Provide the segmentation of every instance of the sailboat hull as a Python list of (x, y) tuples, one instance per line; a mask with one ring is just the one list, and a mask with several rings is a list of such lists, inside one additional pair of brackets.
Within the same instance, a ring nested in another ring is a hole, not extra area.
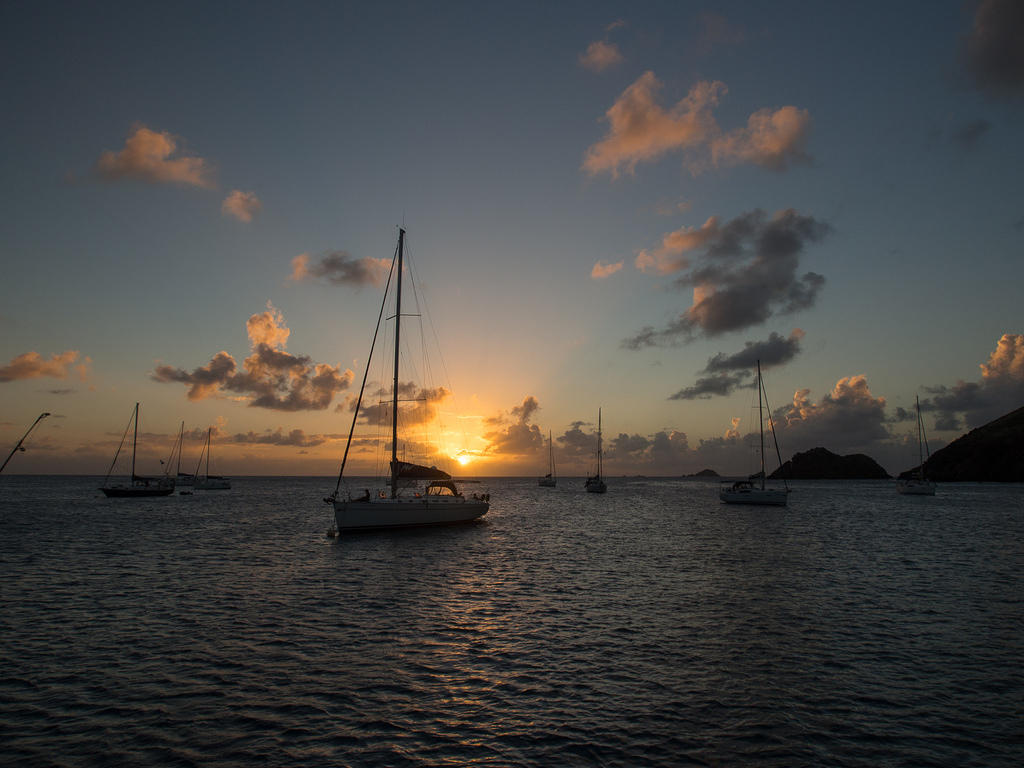
[(131, 498), (168, 496), (174, 492), (174, 485), (173, 485), (149, 486), (110, 486), (101, 488), (102, 492), (109, 498)]
[(900, 480), (897, 484), (897, 490), (899, 494), (906, 495), (923, 495), (934, 496), (936, 491), (936, 486), (935, 481), (918, 479), (911, 479), (907, 480)]
[(333, 504), (338, 531), (351, 531), (445, 525), (467, 523), (482, 517), (489, 510), (489, 502), (461, 497), (401, 498), (390, 499), (347, 501), (335, 500)]
[(754, 488), (745, 488), (733, 489), (721, 489), (719, 495), (721, 501), (730, 504), (742, 504), (776, 506), (787, 506), (787, 491), (783, 489), (768, 488), (764, 489)]
[(548, 476), (538, 478), (538, 486), (543, 487), (556, 487), (556, 482), (555, 478)]
[(588, 493), (606, 493), (607, 489), (606, 483), (602, 480), (598, 478), (589, 478), (585, 483), (585, 488)]

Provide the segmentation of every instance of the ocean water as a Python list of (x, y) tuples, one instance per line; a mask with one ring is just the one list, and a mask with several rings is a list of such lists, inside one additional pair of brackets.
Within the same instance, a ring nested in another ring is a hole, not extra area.
[(899, 497), (892, 482), (798, 482), (787, 509), (721, 506), (714, 482), (610, 479), (606, 496), (584, 494), (580, 479), (560, 479), (558, 489), (539, 489), (534, 480), (492, 480), (467, 489), (490, 491), (493, 505), (484, 521), (462, 527), (324, 537), (333, 515), (321, 498), (334, 488), (331, 478), (240, 478), (231, 491), (145, 500), (105, 499), (96, 478), (0, 476), (0, 765), (348, 766), (1021, 766), (1024, 757), (1024, 485), (941, 484), (936, 498)]

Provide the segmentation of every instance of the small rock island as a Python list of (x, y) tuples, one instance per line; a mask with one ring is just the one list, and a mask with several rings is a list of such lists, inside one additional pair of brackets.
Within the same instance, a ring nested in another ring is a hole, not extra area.
[(875, 460), (864, 454), (838, 455), (822, 447), (817, 447), (805, 452), (797, 453), (768, 477), (772, 479), (887, 479), (891, 476)]

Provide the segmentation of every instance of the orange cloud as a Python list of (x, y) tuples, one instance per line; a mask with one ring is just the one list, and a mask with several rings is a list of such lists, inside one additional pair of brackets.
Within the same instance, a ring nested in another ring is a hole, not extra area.
[(508, 410), (509, 418), (502, 413), (484, 420), (487, 425), (495, 427), (493, 431), (487, 432), (482, 436), (488, 443), (485, 454), (532, 455), (543, 447), (543, 438), (538, 426), (530, 423), (533, 416), (541, 407), (535, 397), (531, 395), (525, 397), (521, 404)]
[(712, 215), (700, 228), (684, 227), (664, 235), (661, 246), (653, 251), (643, 249), (638, 252), (635, 261), (636, 268), (646, 273), (667, 274), (685, 269), (689, 266), (689, 260), (681, 255), (686, 252), (703, 246), (719, 235), (719, 218)]
[(690, 152), (689, 167), (694, 171), (701, 166), (700, 155), (707, 152), (715, 165), (751, 163), (775, 170), (783, 170), (792, 162), (805, 162), (810, 160), (804, 149), (810, 128), (810, 114), (805, 110), (787, 105), (777, 110), (761, 109), (750, 115), (746, 127), (727, 134), (723, 132), (712, 114), (721, 97), (727, 93), (727, 87), (719, 81), (702, 81), (695, 84), (687, 96), (668, 110), (660, 106), (656, 97), (662, 83), (649, 70), (623, 92), (605, 114), (610, 128), (605, 138), (588, 148), (582, 168), (593, 175), (607, 170), (615, 179), (622, 170), (632, 174), (639, 162), (652, 161), (670, 151)]
[(606, 264), (599, 260), (592, 269), (591, 276), (592, 279), (602, 279), (606, 278), (622, 269), (624, 262), (620, 261), (613, 264)]
[[(24, 353), (15, 357), (6, 365), (0, 367), (0, 382), (6, 382), (33, 378), (48, 377), (64, 379), (68, 376), (69, 369), (79, 358), (79, 352), (75, 350), (69, 350), (59, 354), (52, 355), (48, 361), (34, 351)], [(85, 362), (75, 369), (83, 380), (87, 373), (87, 366), (90, 361), (87, 357)]]
[(262, 344), (275, 348), (282, 348), (286, 346), (290, 331), (284, 324), (283, 314), (268, 301), (267, 306), (267, 311), (257, 314), (253, 314), (246, 323), (247, 333), (251, 343), (254, 346)]
[(647, 71), (624, 91), (620, 97), (606, 112), (609, 129), (607, 137), (587, 149), (583, 166), (591, 175), (607, 170), (616, 178), (621, 167), (632, 174), (638, 162), (652, 160), (669, 151), (696, 147), (710, 140), (717, 131), (717, 125), (710, 111), (727, 90), (723, 83), (702, 81), (694, 85), (687, 96), (669, 110), (664, 109), (656, 102), (656, 95), (662, 85), (653, 72)]
[(578, 59), (580, 66), (595, 72), (600, 72), (623, 61), (623, 57), (616, 44), (603, 41), (595, 41), (588, 45), (586, 52), (579, 55)]
[(244, 222), (251, 222), (254, 215), (261, 210), (262, 204), (254, 192), (245, 192), (236, 189), (231, 192), (222, 204), (222, 214), (226, 216), (230, 215)]
[(996, 348), (991, 354), (987, 362), (980, 365), (984, 379), (990, 380), (1007, 379), (1011, 380), (1024, 381), (1024, 334), (1003, 334), (999, 340)]
[(94, 169), (97, 175), (107, 180), (135, 179), (153, 183), (180, 183), (206, 188), (213, 186), (210, 166), (203, 158), (191, 156), (170, 157), (178, 150), (178, 139), (168, 132), (156, 132), (140, 124), (126, 141), (124, 147), (119, 152), (103, 151)]
[(749, 116), (747, 128), (734, 131), (713, 141), (711, 147), (712, 159), (715, 164), (734, 165), (747, 162), (773, 170), (784, 170), (790, 162), (809, 162), (810, 158), (803, 150), (810, 130), (811, 119), (808, 111), (791, 106), (785, 106), (777, 110), (761, 109)]
[(207, 365), (188, 371), (170, 366), (158, 366), (151, 377), (158, 382), (179, 382), (189, 387), (188, 399), (199, 400), (226, 391), (238, 393), (247, 399), (249, 406), (281, 411), (322, 410), (330, 406), (335, 394), (349, 387), (354, 377), (352, 370), (341, 371), (340, 367), (314, 362), (306, 355), (293, 355), (284, 349), (290, 334), (281, 313), (268, 302), (268, 311), (252, 315), (247, 322), (247, 329), (253, 352), (243, 361), (240, 371), (232, 355), (225, 351), (218, 352)]

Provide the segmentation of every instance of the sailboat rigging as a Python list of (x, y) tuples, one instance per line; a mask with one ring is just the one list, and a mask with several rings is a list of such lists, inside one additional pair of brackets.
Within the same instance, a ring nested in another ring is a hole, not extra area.
[[(195, 474), (193, 476), (193, 487), (199, 490), (226, 490), (231, 488), (230, 479), (220, 475), (210, 475), (209, 470), (211, 447), (212, 427), (208, 427), (208, 432), (207, 439), (200, 455)], [(204, 455), (206, 459), (206, 464), (202, 475), (199, 468), (202, 468)]]
[(550, 429), (549, 431), (549, 470), (547, 474), (538, 478), (538, 485), (541, 487), (556, 487), (557, 481), (555, 466), (553, 455), (553, 444)]
[(601, 423), (601, 410), (599, 407), (599, 414), (597, 434), (597, 445), (596, 458), (597, 470), (595, 475), (589, 476), (585, 482), (585, 488), (587, 492), (604, 494), (607, 490), (607, 486), (603, 478), (602, 434)]
[[(720, 500), (726, 503), (783, 506), (787, 505), (788, 485), (783, 477), (784, 488), (765, 487), (766, 476), (764, 454), (764, 413), (763, 408), (767, 406), (767, 396), (763, 383), (759, 359), (757, 365), (757, 387), (760, 443), (760, 472), (750, 479), (737, 481), (732, 483), (722, 483), (719, 494)], [(768, 408), (769, 422), (779, 465), (782, 466), (781, 454), (779, 450), (776, 432), (769, 407)], [(759, 479), (759, 486), (754, 483), (754, 479)]]
[[(433, 467), (426, 467), (399, 460), (398, 455), (399, 427), (399, 379), (402, 306), (402, 290), (406, 231), (400, 227), (398, 242), (385, 288), (384, 295), (353, 417), (334, 493), (324, 499), (333, 506), (338, 531), (345, 531), (465, 523), (483, 516), (489, 510), (489, 494), (475, 494), (470, 499), (464, 495), (448, 473)], [(394, 321), (394, 348), (391, 407), (391, 448), (390, 475), (387, 486), (372, 493), (366, 488), (359, 497), (353, 497), (351, 491), (341, 496), (341, 485), (362, 403), (373, 354), (392, 282), (395, 287), (395, 306)], [(416, 481), (425, 481), (421, 487)]]
[(930, 458), (919, 401), (919, 397), (915, 396), (915, 403), (917, 426), (917, 436), (919, 459), (919, 466), (906, 475), (897, 480), (897, 492), (904, 495), (935, 495), (936, 483), (926, 477), (925, 470), (927, 462)]
[[(138, 427), (139, 403), (136, 403), (131, 417), (107, 474), (100, 489), (107, 497), (145, 497), (166, 496), (173, 493), (175, 486), (175, 479), (168, 474), (174, 452), (181, 450), (181, 435), (172, 449), (172, 454), (165, 465), (164, 477), (153, 478), (136, 475), (136, 458)], [(134, 426), (133, 435), (131, 469), (127, 482), (110, 483), (110, 478), (127, 437), (128, 431)]]

